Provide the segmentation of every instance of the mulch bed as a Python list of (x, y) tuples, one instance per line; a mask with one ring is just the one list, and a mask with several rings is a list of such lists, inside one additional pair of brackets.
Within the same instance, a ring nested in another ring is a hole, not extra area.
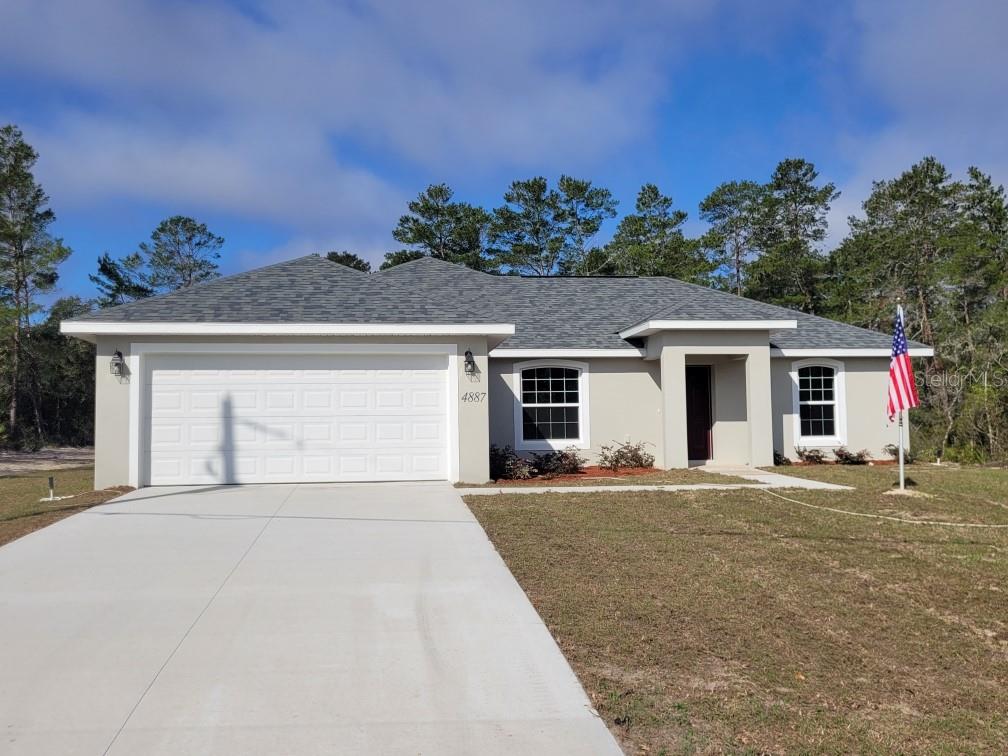
[[(800, 460), (794, 460), (788, 465), (781, 465), (778, 467), (789, 467), (787, 466), (802, 467), (831, 466), (841, 466), (844, 464), (835, 460), (825, 459), (820, 462), (808, 462)], [(862, 465), (855, 465), (851, 464), (846, 466), (889, 466), (898, 464), (898, 460), (892, 459), (870, 459), (865, 461)], [(912, 463), (906, 462), (907, 466)]]
[(549, 477), (540, 476), (524, 480), (499, 479), (493, 482), (499, 485), (530, 485), (534, 486), (546, 483), (558, 483), (596, 479), (628, 478), (653, 474), (661, 471), (653, 467), (621, 468), (616, 471), (596, 466), (586, 466), (578, 473), (560, 475)]

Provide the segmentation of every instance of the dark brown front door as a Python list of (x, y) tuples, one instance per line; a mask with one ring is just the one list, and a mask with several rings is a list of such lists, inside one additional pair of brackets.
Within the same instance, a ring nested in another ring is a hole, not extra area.
[(707, 460), (712, 459), (711, 367), (703, 365), (686, 365), (687, 448), (689, 460)]

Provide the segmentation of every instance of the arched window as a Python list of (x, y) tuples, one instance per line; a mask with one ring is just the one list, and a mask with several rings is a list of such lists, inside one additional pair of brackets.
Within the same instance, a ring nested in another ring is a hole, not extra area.
[(795, 398), (795, 445), (838, 446), (845, 444), (845, 430), (843, 368), (841, 363), (828, 360), (797, 362), (792, 372)]
[(517, 397), (515, 424), (516, 448), (532, 450), (539, 449), (561, 449), (571, 446), (588, 447), (587, 420), (587, 365), (568, 361), (552, 362), (541, 361), (515, 364), (514, 380)]
[(823, 437), (836, 435), (836, 406), (835, 373), (832, 367), (820, 365), (801, 367), (798, 372), (799, 386), (799, 401), (801, 432), (801, 437)]

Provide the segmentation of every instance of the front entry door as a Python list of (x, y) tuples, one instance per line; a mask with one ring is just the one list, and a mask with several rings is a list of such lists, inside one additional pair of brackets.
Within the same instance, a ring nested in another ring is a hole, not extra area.
[(711, 367), (704, 365), (687, 365), (685, 369), (686, 384), (687, 436), (688, 458), (692, 460), (712, 460), (712, 423), (711, 400)]

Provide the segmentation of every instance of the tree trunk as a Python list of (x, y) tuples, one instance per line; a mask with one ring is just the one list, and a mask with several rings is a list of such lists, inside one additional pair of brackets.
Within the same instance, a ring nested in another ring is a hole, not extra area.
[(18, 392), (20, 383), (21, 357), (22, 346), (21, 341), (21, 303), (22, 297), (19, 271), (15, 271), (15, 286), (13, 294), (14, 306), (14, 325), (11, 336), (10, 392), (8, 410), (8, 435), (11, 440), (15, 440), (18, 436)]
[(8, 434), (11, 439), (15, 439), (18, 417), (18, 387), (19, 383), (18, 376), (20, 367), (19, 362), (20, 347), (19, 324), (15, 324), (12, 335), (10, 377), (10, 392), (8, 408)]
[(742, 259), (741, 246), (736, 242), (735, 249), (735, 282), (736, 294), (740, 297), (742, 294), (742, 283), (741, 279)]

